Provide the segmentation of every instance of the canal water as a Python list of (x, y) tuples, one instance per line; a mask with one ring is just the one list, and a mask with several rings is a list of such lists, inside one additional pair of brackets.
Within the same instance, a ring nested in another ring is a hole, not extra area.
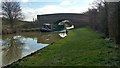
[(33, 32), (29, 32), (25, 33), (22, 33), (14, 35), (10, 34), (12, 35), (6, 35), (2, 37), (4, 38), (0, 39), (0, 44), (1, 44), (3, 45), (0, 45), (1, 51), (0, 50), (1, 55), (0, 56), (2, 56), (0, 60), (2, 60), (2, 66), (5, 66), (10, 64), (30, 54), (35, 52), (35, 51), (39, 50), (60, 39), (59, 35), (57, 34), (59, 33), (54, 33), (50, 32), (52, 33), (48, 33)]

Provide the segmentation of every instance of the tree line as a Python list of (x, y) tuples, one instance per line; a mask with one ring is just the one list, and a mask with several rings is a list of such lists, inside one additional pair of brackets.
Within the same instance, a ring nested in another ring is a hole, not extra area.
[(85, 13), (85, 14), (89, 15), (89, 23), (87, 25), (92, 29), (95, 31), (96, 31), (103, 34), (105, 38), (109, 38), (109, 39), (114, 41), (115, 43), (120, 44), (120, 1), (118, 2), (106, 2), (101, 0), (100, 2), (94, 2), (94, 7)]

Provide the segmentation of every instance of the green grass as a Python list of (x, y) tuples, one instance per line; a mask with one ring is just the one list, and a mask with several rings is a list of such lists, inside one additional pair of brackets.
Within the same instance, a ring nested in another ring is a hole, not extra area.
[(89, 29), (85, 28), (80, 28), (78, 29), (70, 30), (67, 37), (56, 42), (52, 45), (50, 45), (47, 47), (41, 50), (40, 50), (34, 54), (25, 58), (20, 61), (17, 62), (10, 66), (110, 66), (115, 65), (117, 66), (119, 62), (118, 60), (117, 51), (116, 45), (105, 40), (101, 38), (101, 35), (96, 33)]

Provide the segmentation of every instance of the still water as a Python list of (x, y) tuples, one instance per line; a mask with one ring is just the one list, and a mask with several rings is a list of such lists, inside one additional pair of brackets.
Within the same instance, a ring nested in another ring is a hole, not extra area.
[(12, 63), (18, 60), (19, 59), (20, 59), (34, 52), (47, 46), (52, 43), (53, 43), (61, 38), (58, 36), (58, 33), (47, 33), (31, 32), (27, 32), (29, 33), (24, 33), (13, 35), (9, 35), (3, 36), (2, 41), (0, 38), (0, 44), (2, 43), (2, 45), (0, 45), (1, 48), (2, 48), (0, 52), (1, 54), (2, 52), (2, 66), (4, 66)]

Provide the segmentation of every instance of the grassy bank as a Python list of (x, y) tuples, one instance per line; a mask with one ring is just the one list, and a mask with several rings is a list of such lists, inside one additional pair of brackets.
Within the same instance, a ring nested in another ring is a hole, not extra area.
[(98, 34), (94, 32), (93, 31), (86, 28), (79, 28), (81, 29), (77, 29), (69, 31), (68, 36), (65, 38), (54, 43), (55, 44), (50, 45), (47, 47), (41, 50), (40, 50), (34, 54), (28, 57), (27, 57), (20, 61), (15, 63), (12, 65), (10, 66), (102, 66), (115, 65), (117, 66), (119, 62), (118, 60), (117, 51), (118, 49), (115, 44), (108, 42), (101, 38), (101, 35)]

